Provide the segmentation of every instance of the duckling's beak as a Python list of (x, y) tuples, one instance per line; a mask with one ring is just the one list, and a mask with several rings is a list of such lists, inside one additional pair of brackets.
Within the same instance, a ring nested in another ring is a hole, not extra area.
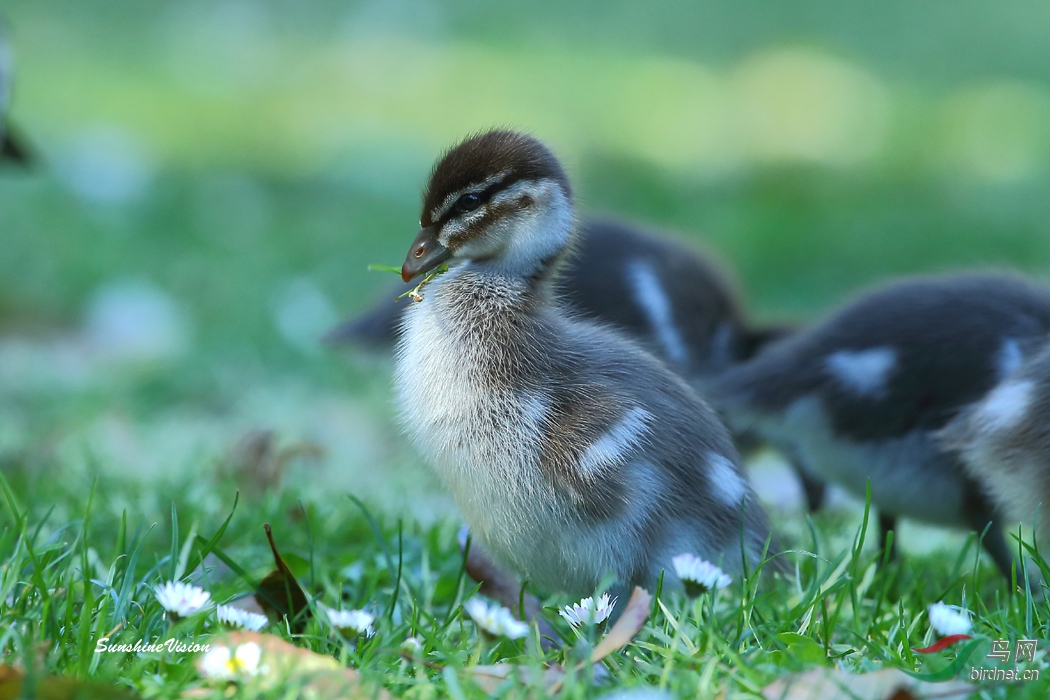
[(450, 257), (452, 253), (438, 241), (437, 230), (433, 227), (425, 227), (420, 229), (413, 243), (402, 267), (402, 279), (407, 283), (415, 277), (434, 269)]

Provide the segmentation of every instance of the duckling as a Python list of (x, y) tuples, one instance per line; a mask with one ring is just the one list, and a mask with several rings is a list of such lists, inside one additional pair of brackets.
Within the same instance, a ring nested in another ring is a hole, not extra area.
[[(988, 493), (940, 443), (936, 433), (968, 406), (979, 401), (1028, 357), (1050, 330), (1050, 292), (1018, 278), (1004, 275), (969, 275), (906, 279), (866, 294), (814, 327), (773, 344), (755, 359), (729, 370), (706, 387), (708, 398), (735, 430), (749, 430), (795, 455), (803, 467), (863, 498), (870, 479), (872, 505), (878, 509), (883, 543), (899, 516), (982, 531), (1000, 515)], [(1010, 571), (1011, 557), (1000, 530), (992, 528), (982, 542), (1003, 573)]]
[(980, 483), (1002, 512), (1008, 528), (1020, 523), (1036, 523), (1036, 538), (1045, 548), (1050, 542), (1050, 414), (1050, 338), (1042, 350), (1003, 380), (981, 400), (963, 411), (939, 433), (939, 437), (948, 448), (958, 454), (968, 474)]
[(29, 155), (27, 150), (14, 135), (10, 126), (7, 121), (7, 116), (11, 99), (13, 77), (13, 60), (11, 48), (6, 36), (2, 20), (0, 20), (0, 161), (11, 161), (26, 164), (29, 160)]
[(574, 315), (558, 302), (554, 290), (559, 271), (573, 244), (575, 226), (572, 189), (558, 159), (538, 140), (520, 133), (498, 130), (469, 137), (440, 158), (427, 185), (418, 233), (401, 271), (406, 282), (447, 263), (448, 269), (423, 287), (421, 301), (408, 306), (396, 355), (396, 382), (405, 430), (450, 489), (475, 538), (494, 559), (542, 588), (576, 594), (592, 593), (608, 573), (616, 578), (618, 590), (654, 585), (664, 570), (670, 586), (676, 583), (671, 557), (688, 550), (736, 574), (757, 563), (770, 535), (767, 517), (739, 468), (735, 447), (717, 417), (677, 374), (616, 328)]

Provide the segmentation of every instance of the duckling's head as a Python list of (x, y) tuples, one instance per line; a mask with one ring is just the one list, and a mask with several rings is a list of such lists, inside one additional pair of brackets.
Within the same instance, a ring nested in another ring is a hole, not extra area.
[(431, 175), (425, 192), (419, 232), (402, 266), (402, 277), (406, 282), (446, 262), (478, 261), (512, 275), (530, 276), (557, 260), (569, 242), (574, 226), (571, 188), (562, 166), (550, 150), (539, 141), (525, 134), (503, 130), (495, 130), (470, 137), (453, 148), (438, 161)]

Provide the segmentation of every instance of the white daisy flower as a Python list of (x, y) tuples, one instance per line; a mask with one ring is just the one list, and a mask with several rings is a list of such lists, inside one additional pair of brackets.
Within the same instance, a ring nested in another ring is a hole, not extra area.
[(234, 650), (227, 646), (219, 645), (212, 648), (201, 657), (199, 664), (200, 671), (206, 677), (212, 680), (238, 680), (253, 677), (264, 673), (269, 669), (264, 665), (260, 665), (261, 648), (257, 643), (250, 642), (240, 645)]
[(480, 630), (492, 636), (502, 636), (512, 639), (522, 638), (528, 634), (529, 625), (515, 618), (510, 610), (497, 604), (490, 606), (479, 598), (473, 598), (463, 603), (463, 608), (474, 621)]
[(269, 620), (265, 615), (237, 608), (227, 605), (219, 605), (216, 610), (216, 616), (220, 622), (252, 631), (258, 631), (267, 625)]
[(328, 622), (331, 627), (338, 629), (344, 633), (352, 633), (369, 637), (374, 635), (372, 624), (375, 620), (375, 616), (363, 610), (336, 610), (322, 606), (323, 611)]
[(165, 610), (179, 617), (188, 617), (210, 607), (211, 602), (209, 593), (198, 587), (179, 581), (171, 581), (163, 584), (156, 588), (155, 595), (157, 600)]
[(928, 606), (928, 615), (931, 626), (935, 632), (943, 636), (947, 636), (959, 634), (968, 634), (972, 628), (969, 612), (957, 607), (939, 602)]
[(673, 558), (672, 563), (676, 573), (683, 584), (687, 595), (694, 598), (704, 593), (722, 588), (730, 584), (733, 580), (717, 566), (690, 553), (683, 553)]
[(611, 599), (607, 593), (601, 595), (596, 602), (593, 597), (584, 598), (578, 603), (563, 608), (559, 614), (574, 627), (595, 625), (604, 622), (612, 612), (616, 602), (615, 598)]

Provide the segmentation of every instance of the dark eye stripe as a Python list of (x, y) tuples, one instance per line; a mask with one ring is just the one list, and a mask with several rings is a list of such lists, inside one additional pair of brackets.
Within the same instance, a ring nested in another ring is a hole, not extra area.
[[(516, 183), (518, 179), (509, 179), (494, 184), (480, 191), (474, 192), (466, 192), (463, 194), (474, 194), (478, 196), (480, 201), (478, 208), (485, 205), (496, 193)], [(441, 217), (437, 223), (438, 227), (442, 226), (449, 221), (462, 215), (464, 213), (459, 211), (454, 203)]]
[(503, 203), (490, 208), (482, 214), (478, 220), (471, 222), (469, 227), (450, 236), (448, 240), (449, 246), (455, 248), (469, 240), (483, 234), (487, 228), (500, 218), (525, 208), (529, 206), (516, 199), (516, 201)]

